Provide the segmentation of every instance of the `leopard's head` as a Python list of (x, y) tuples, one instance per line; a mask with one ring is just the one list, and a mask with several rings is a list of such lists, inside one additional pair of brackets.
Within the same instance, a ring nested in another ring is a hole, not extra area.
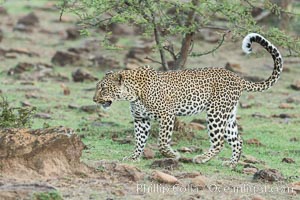
[(128, 100), (130, 101), (135, 99), (135, 95), (131, 92), (129, 88), (125, 86), (123, 76), (121, 72), (117, 72), (113, 73), (114, 72), (108, 72), (103, 79), (98, 82), (96, 86), (95, 96), (94, 94), (93, 100), (95, 103), (100, 104), (105, 108), (109, 107), (114, 101), (123, 100)]

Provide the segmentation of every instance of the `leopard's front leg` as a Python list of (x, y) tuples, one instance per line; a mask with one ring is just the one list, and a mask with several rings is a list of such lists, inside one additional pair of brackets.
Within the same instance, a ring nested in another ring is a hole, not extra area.
[(150, 129), (150, 119), (144, 118), (135, 118), (134, 120), (134, 124), (135, 142), (135, 149), (132, 155), (128, 157), (126, 157), (122, 160), (127, 160), (138, 161), (140, 157), (144, 150), (149, 133)]
[(160, 118), (159, 125), (160, 123), (159, 136), (159, 149), (162, 155), (166, 156), (166, 157), (178, 159), (180, 158), (180, 154), (172, 149), (170, 145), (171, 141), (172, 134), (174, 125), (175, 118), (176, 117), (171, 115), (167, 115), (165, 116), (161, 116)]

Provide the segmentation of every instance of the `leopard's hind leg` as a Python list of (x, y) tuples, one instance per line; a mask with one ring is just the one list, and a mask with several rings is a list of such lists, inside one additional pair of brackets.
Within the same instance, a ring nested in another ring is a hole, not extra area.
[(230, 162), (224, 164), (230, 164), (228, 165), (232, 168), (235, 168), (242, 152), (242, 146), (243, 142), (239, 134), (238, 133), (238, 128), (236, 120), (236, 116), (237, 106), (235, 106), (228, 120), (226, 129), (224, 137), (228, 143), (231, 147), (232, 151), (232, 156)]
[(208, 161), (220, 152), (223, 147), (224, 143), (224, 134), (226, 127), (227, 119), (228, 121), (229, 112), (226, 111), (230, 109), (229, 107), (221, 108), (219, 108), (214, 105), (211, 105), (207, 110), (207, 122), (208, 134), (210, 138), (210, 141), (211, 145), (208, 151), (204, 153), (193, 158), (193, 162), (196, 163), (204, 163)]

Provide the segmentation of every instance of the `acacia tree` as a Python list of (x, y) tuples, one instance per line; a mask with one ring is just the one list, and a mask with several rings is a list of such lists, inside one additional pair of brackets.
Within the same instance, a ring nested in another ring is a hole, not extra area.
[[(108, 27), (113, 24), (118, 23), (126, 24), (139, 27), (145, 35), (154, 36), (157, 49), (160, 55), (161, 60), (160, 62), (164, 70), (169, 70), (166, 53), (170, 54), (175, 64), (172, 69), (180, 69), (184, 68), (188, 56), (200, 56), (211, 53), (218, 49), (222, 45), (226, 33), (230, 31), (233, 37), (244, 36), (249, 32), (256, 32), (262, 34), (278, 45), (289, 50), (289, 56), (300, 56), (300, 38), (294, 38), (278, 28), (274, 27), (264, 27), (257, 24), (257, 18), (252, 16), (252, 11), (257, 8), (265, 10), (279, 18), (283, 13), (285, 17), (287, 16), (298, 16), (294, 13), (288, 12), (269, 0), (245, 0), (241, 1), (229, 0), (216, 1), (206, 0), (193, 0), (189, 1), (177, 0), (81, 0), (61, 0), (61, 16), (66, 10), (75, 13), (79, 16), (84, 27), (93, 26), (104, 26)], [(220, 33), (220, 39), (216, 47), (208, 51), (202, 52), (192, 52), (194, 36), (203, 28), (207, 28)], [(181, 47), (175, 49), (173, 44), (169, 39), (175, 36), (181, 38)], [(112, 34), (108, 29), (107, 35)]]

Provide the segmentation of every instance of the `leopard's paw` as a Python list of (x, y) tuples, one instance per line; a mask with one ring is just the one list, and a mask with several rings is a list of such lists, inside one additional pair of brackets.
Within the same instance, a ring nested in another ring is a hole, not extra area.
[(209, 158), (205, 155), (197, 155), (199, 156), (195, 156), (193, 159), (193, 163), (199, 164), (207, 162), (207, 161), (211, 159)]
[(132, 155), (131, 156), (127, 156), (122, 159), (122, 161), (138, 162), (140, 161), (140, 158)]
[(237, 163), (236, 162), (228, 161), (223, 161), (222, 164), (222, 166), (226, 166), (232, 169), (235, 169), (237, 165)]

